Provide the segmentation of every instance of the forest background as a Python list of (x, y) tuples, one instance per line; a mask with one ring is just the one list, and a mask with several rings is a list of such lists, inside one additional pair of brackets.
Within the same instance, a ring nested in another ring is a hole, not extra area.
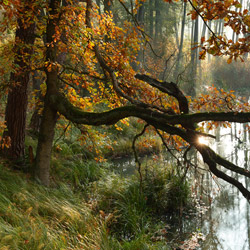
[[(101, 173), (107, 157), (134, 153), (138, 171), (138, 199), (142, 199), (139, 203), (163, 213), (172, 210), (182, 211), (188, 195), (180, 198), (175, 190), (178, 186), (180, 197), (183, 190), (188, 190), (186, 179), (188, 170), (196, 167), (193, 156), (193, 150), (199, 152), (211, 173), (237, 187), (246, 199), (250, 199), (250, 192), (239, 181), (220, 169), (218, 165), (249, 178), (249, 172), (218, 155), (206, 145), (200, 143), (199, 137), (215, 137), (208, 132), (218, 126), (231, 127), (230, 122), (249, 123), (248, 84), (249, 69), (247, 60), (249, 49), (249, 38), (248, 34), (250, 17), (248, 1), (139, 1), (85, 1), (6, 1), (1, 1), (1, 55), (0, 59), (2, 115), (1, 129), (2, 137), (2, 154), (12, 162), (8, 166), (26, 172), (27, 177), (32, 176), (42, 184), (48, 187), (52, 179), (53, 186), (65, 177), (71, 188), (92, 188), (93, 182), (102, 180), (112, 174)], [(172, 197), (168, 187), (168, 198), (162, 195), (155, 196), (159, 190), (149, 190), (156, 185), (143, 171), (138, 152), (145, 154), (151, 152), (157, 153), (164, 148), (171, 153), (177, 162), (162, 174), (162, 191), (168, 181), (178, 176), (173, 189)], [(105, 221), (100, 221), (90, 215), (82, 220), (94, 220), (95, 227), (100, 229), (100, 239), (92, 244), (104, 244), (103, 232), (107, 233), (110, 226), (106, 220), (110, 219), (114, 233), (125, 221), (115, 222), (119, 217), (114, 210), (110, 213), (111, 204), (105, 204), (103, 196), (93, 209), (100, 212)], [(92, 228), (85, 229), (73, 236), (67, 234), (68, 240), (61, 239), (52, 244), (85, 244), (91, 244), (92, 240), (83, 236), (86, 232), (90, 233)], [(123, 236), (119, 235), (117, 242), (107, 236), (106, 244), (120, 244), (124, 249), (127, 235), (136, 236), (146, 225), (139, 223), (139, 229), (132, 228), (136, 223), (131, 222)], [(28, 214), (40, 215), (39, 208), (33, 204), (25, 210)], [(74, 164), (61, 164), (59, 158), (69, 157)], [(44, 248), (46, 239), (45, 233), (43, 238), (34, 249)], [(58, 217), (59, 211), (48, 212), (46, 207), (46, 216)], [(79, 168), (75, 169), (76, 164), (73, 160), (76, 155), (81, 159)], [(26, 239), (16, 244), (30, 245), (30, 241)], [(51, 168), (51, 153), (56, 159)], [(175, 204), (168, 203), (173, 197), (177, 198)], [(85, 192), (86, 200), (90, 202), (89, 192)], [(126, 217), (128, 206), (123, 212), (122, 219)], [(66, 222), (60, 219), (60, 226), (64, 226)], [(6, 206), (2, 212), (7, 216)], [(142, 215), (138, 215), (137, 219), (141, 221)], [(84, 215), (78, 213), (75, 218)], [(74, 222), (79, 230), (81, 226)], [(102, 222), (106, 228), (102, 230)]]

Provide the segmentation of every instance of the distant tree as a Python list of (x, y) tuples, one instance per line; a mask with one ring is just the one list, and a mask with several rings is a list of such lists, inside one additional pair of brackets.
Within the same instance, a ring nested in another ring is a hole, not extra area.
[(186, 21), (186, 14), (187, 6), (187, 2), (183, 2), (183, 13), (181, 25), (181, 31), (180, 40), (180, 44), (178, 50), (178, 55), (176, 61), (175, 73), (174, 75), (175, 79), (176, 79), (179, 73), (179, 66), (181, 61), (183, 50), (184, 34), (185, 27)]

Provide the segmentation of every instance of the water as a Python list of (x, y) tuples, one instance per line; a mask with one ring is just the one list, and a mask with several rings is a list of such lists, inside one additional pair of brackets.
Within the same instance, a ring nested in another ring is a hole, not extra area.
[[(194, 219), (185, 218), (176, 225), (171, 225), (169, 232), (170, 235), (183, 240), (188, 240), (193, 231), (202, 233), (205, 239), (204, 241), (199, 241), (200, 247), (185, 249), (212, 250), (250, 250), (250, 207), (248, 203), (238, 190), (231, 185), (217, 178), (211, 178), (211, 174), (206, 171), (198, 170), (199, 174), (196, 181), (203, 184), (203, 188), (197, 191), (197, 196), (202, 196), (207, 202), (208, 208), (204, 215), (201, 214)], [(202, 142), (210, 145), (209, 146), (223, 157), (231, 161), (237, 165), (250, 171), (249, 160), (250, 138), (250, 133), (246, 132), (246, 125), (232, 124), (232, 128), (217, 128), (214, 133), (218, 139), (206, 139)], [(125, 175), (129, 175), (135, 173), (135, 164), (133, 160), (121, 162), (119, 159), (119, 169)], [(246, 187), (250, 187), (250, 183), (248, 179), (228, 171), (226, 173), (240, 181)], [(205, 168), (199, 155), (196, 155), (196, 161), (201, 168)]]
[[(206, 250), (250, 250), (250, 205), (237, 189), (228, 184), (223, 181), (219, 181), (220, 185), (220, 190), (214, 197), (211, 207), (207, 212), (201, 224), (201, 231), (206, 238), (205, 240), (199, 249)], [(249, 134), (246, 130), (244, 125), (239, 125), (233, 124), (231, 129), (229, 128), (217, 129), (217, 134), (219, 138), (218, 142), (209, 143), (212, 148), (219, 154), (241, 167), (250, 171), (248, 157), (249, 159)], [(245, 177), (239, 176), (238, 175), (227, 170), (227, 173), (237, 179), (246, 187), (250, 186), (249, 180)], [(214, 188), (215, 184), (212, 185)]]

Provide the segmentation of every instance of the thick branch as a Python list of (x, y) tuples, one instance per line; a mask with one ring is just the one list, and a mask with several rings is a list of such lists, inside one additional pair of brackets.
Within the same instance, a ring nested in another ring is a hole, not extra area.
[[(217, 121), (222, 122), (226, 121), (231, 122), (245, 123), (250, 122), (250, 112), (244, 112), (240, 113), (234, 112), (205, 112), (203, 113), (198, 113), (183, 115), (178, 119), (180, 124), (184, 122), (184, 120), (188, 120), (193, 123), (198, 123), (204, 121)], [(177, 118), (176, 116), (172, 116), (172, 122)]]
[(171, 96), (175, 97), (179, 103), (179, 108), (181, 113), (188, 114), (189, 112), (188, 102), (184, 94), (183, 93), (175, 83), (171, 82), (161, 82), (157, 80), (146, 75), (138, 74), (136, 74), (135, 77), (136, 78), (145, 82), (158, 89), (162, 92), (166, 93)]
[(137, 106), (127, 106), (116, 108), (112, 110), (104, 112), (99, 113), (89, 112), (85, 112), (79, 108), (73, 106), (69, 101), (63, 94), (59, 92), (50, 96), (50, 101), (53, 108), (63, 115), (69, 120), (75, 123), (80, 124), (92, 125), (96, 126), (101, 125), (109, 125), (114, 124), (120, 120), (129, 117), (133, 116), (141, 119), (161, 130), (166, 132), (172, 134), (178, 135), (187, 140), (188, 138), (185, 130), (169, 125), (168, 119), (171, 120), (171, 116), (155, 111), (153, 111), (150, 109)]
[(250, 172), (247, 170), (243, 168), (239, 167), (231, 162), (228, 161), (217, 154), (215, 154), (216, 159), (215, 159), (218, 164), (234, 172), (238, 173), (247, 177), (250, 178)]
[(109, 111), (101, 113), (97, 113), (85, 112), (80, 109), (73, 106), (66, 98), (64, 95), (59, 92), (51, 97), (51, 101), (53, 106), (62, 114), (68, 119), (76, 123), (80, 123), (92, 125), (111, 124), (115, 123), (119, 120), (127, 117), (134, 116), (140, 118), (144, 120), (150, 120), (157, 124), (161, 124), (164, 126), (168, 124), (170, 125), (185, 124), (186, 122), (191, 120), (193, 123), (211, 120), (216, 121), (224, 121), (244, 123), (250, 121), (250, 113), (236, 113), (232, 112), (226, 113), (201, 113), (182, 115), (169, 115), (156, 111), (151, 110), (151, 109), (133, 105), (129, 106), (122, 107)]
[[(245, 198), (249, 201), (250, 201), (250, 193), (240, 182), (221, 171), (216, 167), (216, 160), (218, 160), (217, 156), (208, 146), (196, 144), (197, 145), (195, 145), (197, 149), (201, 154), (205, 163), (207, 163), (210, 170), (213, 174), (231, 184), (238, 188)], [(225, 159), (224, 161), (219, 160), (219, 162), (224, 163)], [(223, 166), (226, 165), (225, 163)]]

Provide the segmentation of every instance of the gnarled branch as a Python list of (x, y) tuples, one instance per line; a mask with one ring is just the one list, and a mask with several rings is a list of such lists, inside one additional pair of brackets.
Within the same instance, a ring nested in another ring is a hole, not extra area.
[(189, 112), (188, 102), (187, 99), (183, 93), (175, 83), (171, 82), (161, 82), (149, 76), (140, 74), (136, 74), (135, 77), (136, 78), (143, 81), (160, 90), (161, 92), (169, 94), (171, 96), (175, 97), (179, 103), (179, 108), (181, 113), (188, 114)]

